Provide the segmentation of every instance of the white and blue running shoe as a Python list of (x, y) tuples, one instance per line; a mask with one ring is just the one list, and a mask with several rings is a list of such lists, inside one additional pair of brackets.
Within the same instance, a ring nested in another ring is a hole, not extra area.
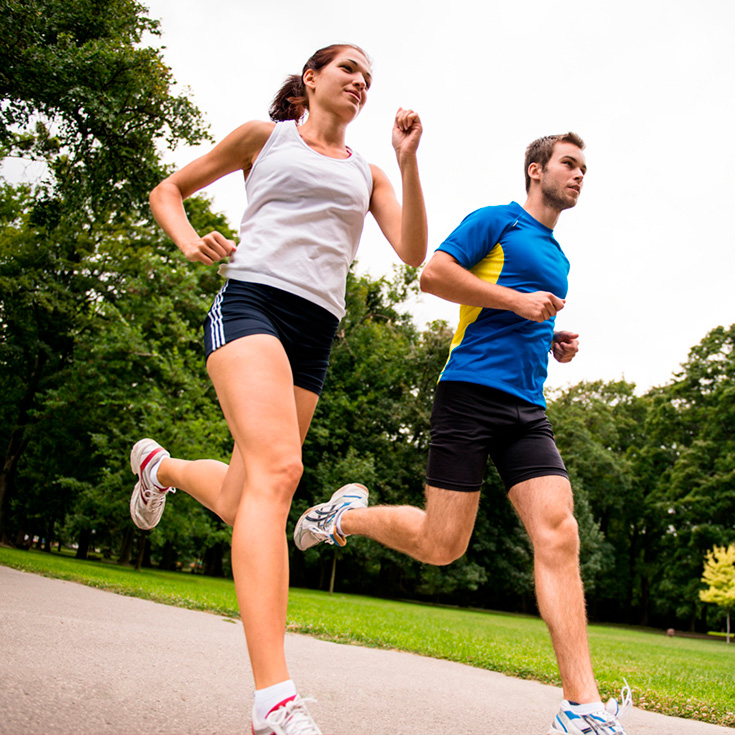
[(303, 551), (323, 542), (334, 545), (345, 546), (346, 538), (337, 531), (338, 520), (345, 511), (352, 509), (368, 507), (368, 489), (361, 484), (353, 483), (342, 487), (333, 494), (329, 501), (312, 507), (302, 515), (296, 525), (294, 532), (294, 540), (297, 547)]
[(569, 702), (565, 700), (561, 703), (560, 710), (546, 735), (558, 735), (563, 732), (569, 735), (626, 735), (625, 731), (618, 719), (624, 717), (632, 706), (632, 697), (630, 688), (626, 682), (622, 691), (620, 704), (615, 698), (609, 700), (603, 709), (587, 714), (579, 714), (574, 712)]

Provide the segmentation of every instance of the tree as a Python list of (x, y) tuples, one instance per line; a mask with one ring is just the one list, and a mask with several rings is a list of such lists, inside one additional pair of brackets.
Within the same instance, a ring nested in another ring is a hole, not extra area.
[[(0, 538), (6, 538), (6, 522), (22, 457), (32, 443), (31, 430), (39, 417), (40, 405), (73, 370), (75, 349), (88, 337), (101, 304), (112, 305), (119, 301), (125, 280), (114, 259), (135, 249), (135, 229), (151, 225), (146, 193), (164, 174), (159, 144), (198, 143), (205, 134), (199, 111), (184, 97), (171, 94), (172, 78), (157, 49), (144, 46), (144, 34), (158, 34), (157, 23), (143, 16), (144, 6), (132, 0), (0, 0), (0, 152), (4, 158), (17, 156), (43, 163), (47, 175), (37, 187), (4, 185), (0, 194), (0, 334), (0, 386), (3, 390), (0, 483)], [(69, 434), (62, 446), (76, 438)]]
[(735, 325), (712, 329), (700, 343), (691, 349), (688, 359), (671, 384), (650, 393), (651, 407), (647, 421), (648, 453), (659, 458), (659, 471), (654, 490), (655, 501), (662, 527), (657, 555), (666, 561), (661, 564), (652, 584), (652, 595), (659, 610), (688, 621), (691, 628), (704, 624), (705, 611), (698, 597), (701, 561), (707, 550), (730, 541), (735, 523), (735, 356)]
[(730, 612), (735, 606), (735, 544), (730, 544), (727, 548), (715, 546), (707, 554), (701, 581), (709, 587), (705, 590), (700, 590), (699, 597), (702, 601), (715, 604), (723, 608), (726, 612), (727, 621), (726, 628), (728, 645), (730, 641)]
[(50, 225), (107, 208), (120, 212), (141, 211), (147, 200), (147, 193), (162, 177), (163, 169), (157, 145), (174, 146), (179, 140), (197, 144), (206, 135), (199, 112), (186, 97), (171, 94), (173, 79), (158, 50), (144, 44), (148, 37), (159, 35), (158, 22), (144, 16), (145, 6), (134, 0), (0, 0), (0, 101), (0, 147), (6, 156), (17, 156), (45, 163), (49, 173), (38, 193), (34, 220)]
[[(3, 389), (1, 437), (10, 443), (14, 435), (23, 437), (12, 480), (22, 491), (6, 497), (11, 531), (49, 536), (57, 524), (84, 541), (95, 531), (96, 544), (114, 555), (131, 528), (122, 490), (131, 487), (132, 478), (126, 457), (134, 440), (151, 433), (186, 456), (214, 455), (225, 459), (232, 447), (202, 360), (200, 326), (220, 281), (213, 269), (188, 263), (158, 227), (151, 223), (97, 219), (87, 232), (94, 240), (82, 249), (83, 239), (44, 241), (30, 221), (32, 204), (30, 193), (6, 188), (5, 211), (12, 210), (16, 216), (0, 230), (0, 294), (2, 298), (0, 360), (0, 385)], [(193, 553), (191, 539), (215, 539), (203, 510), (191, 508), (192, 519), (178, 518), (187, 506), (184, 499), (173, 506), (166, 532), (149, 535), (153, 554), (162, 538), (184, 553)], [(193, 226), (229, 232), (223, 218), (210, 212), (207, 201), (195, 198), (186, 203)], [(42, 355), (44, 364), (23, 417), (17, 407), (29, 392), (28, 355)]]

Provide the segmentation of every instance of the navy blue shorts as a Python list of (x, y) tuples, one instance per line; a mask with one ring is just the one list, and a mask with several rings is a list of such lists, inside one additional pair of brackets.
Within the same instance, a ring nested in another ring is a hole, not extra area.
[(505, 392), (482, 385), (448, 380), (438, 382), (431, 418), (431, 439), (427, 468), (426, 483), (432, 487), (465, 492), (479, 491), (486, 471), (487, 457), (491, 456), (507, 491), (519, 483), (533, 478), (551, 475), (569, 477), (554, 440), (554, 435), (544, 409)]
[(320, 395), (325, 380), (331, 347), (339, 322), (337, 317), (322, 307), (301, 297), (268, 285), (228, 280), (217, 295), (203, 325), (205, 352), (207, 358), (218, 348), (238, 338), (256, 334), (272, 335), (281, 341), (290, 363), (295, 385)]

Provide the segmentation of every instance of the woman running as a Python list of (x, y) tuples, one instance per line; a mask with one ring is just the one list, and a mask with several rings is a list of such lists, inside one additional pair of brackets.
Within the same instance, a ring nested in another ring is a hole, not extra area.
[[(416, 112), (399, 109), (391, 132), (402, 180), (402, 205), (384, 173), (345, 145), (346, 129), (364, 106), (371, 81), (371, 65), (365, 53), (354, 45), (333, 45), (317, 51), (305, 64), (302, 74), (289, 77), (270, 107), (271, 122), (249, 121), (234, 131), (211, 151), (164, 180), (151, 193), (150, 202), (156, 220), (190, 261), (210, 264), (227, 259), (219, 271), (226, 279), (203, 326), (208, 371), (235, 443), (230, 465), (212, 460), (187, 461), (174, 458), (152, 438), (139, 441), (131, 451), (131, 468), (138, 478), (131, 500), (131, 515), (139, 528), (152, 529), (161, 518), (167, 493), (181, 488), (232, 526), (232, 568), (255, 684), (252, 726), (254, 735), (312, 735), (320, 732), (289, 676), (283, 648), (289, 583), (286, 526), (291, 501), (302, 474), (301, 451), (325, 377), (331, 343), (344, 310), (346, 277), (357, 250), (366, 214), (369, 210), (401, 260), (418, 267), (426, 256), (427, 224), (416, 154), (423, 127)], [(238, 245), (215, 231), (201, 237), (188, 222), (182, 200), (235, 170), (244, 172), (247, 201)]]

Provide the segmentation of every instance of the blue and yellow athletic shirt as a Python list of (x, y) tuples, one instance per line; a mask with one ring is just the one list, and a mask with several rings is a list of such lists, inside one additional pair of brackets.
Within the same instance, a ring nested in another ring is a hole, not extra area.
[[(451, 255), (464, 267), (483, 280), (523, 292), (548, 291), (560, 298), (567, 298), (569, 262), (554, 237), (553, 231), (533, 218), (516, 201), (506, 205), (486, 207), (469, 214), (437, 249)], [(451, 344), (449, 357), (439, 379), (470, 382), (490, 386), (521, 398), (531, 403), (545, 407), (543, 392), (554, 328), (554, 318), (539, 323), (522, 318), (511, 311), (462, 305), (460, 309), (460, 322)]]

